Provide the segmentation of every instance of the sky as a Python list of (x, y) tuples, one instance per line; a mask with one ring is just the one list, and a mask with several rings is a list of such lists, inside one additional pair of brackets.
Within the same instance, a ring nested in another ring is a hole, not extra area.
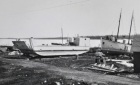
[(0, 38), (19, 38), (40, 37), (61, 37), (62, 35), (61, 29), (63, 29), (63, 36), (68, 37), (73, 37), (78, 35), (83, 36), (107, 35), (112, 35), (110, 34), (116, 35), (118, 27), (120, 14), (122, 8), (120, 27), (120, 31), (119, 34), (122, 35), (128, 35), (130, 27), (132, 14), (132, 13), (134, 9), (134, 17), (132, 27), (132, 34), (136, 33), (140, 33), (140, 23), (139, 25), (140, 19), (140, 4), (139, 6), (140, 0), (0, 0)]

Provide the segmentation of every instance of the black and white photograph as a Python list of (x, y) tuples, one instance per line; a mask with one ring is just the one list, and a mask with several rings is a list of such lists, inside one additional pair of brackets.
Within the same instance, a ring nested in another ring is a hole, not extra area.
[(140, 85), (140, 23), (140, 0), (0, 0), (0, 85)]

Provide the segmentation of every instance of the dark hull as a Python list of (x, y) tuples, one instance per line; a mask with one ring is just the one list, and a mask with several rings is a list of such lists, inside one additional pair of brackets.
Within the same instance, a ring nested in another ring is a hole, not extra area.
[(101, 50), (104, 54), (109, 55), (132, 55), (132, 52), (129, 52), (121, 50), (107, 50), (103, 49)]

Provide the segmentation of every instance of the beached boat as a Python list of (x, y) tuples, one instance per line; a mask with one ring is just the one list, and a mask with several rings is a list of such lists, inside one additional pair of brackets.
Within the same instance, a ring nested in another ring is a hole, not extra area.
[(118, 42), (118, 38), (120, 23), (121, 18), (121, 14), (120, 12), (119, 26), (118, 27), (117, 38), (116, 38), (112, 36), (106, 36), (106, 38), (101, 38), (101, 46), (102, 52), (106, 54), (121, 55), (128, 54), (132, 54), (131, 49), (131, 44), (133, 44), (129, 42), (130, 40), (131, 26), (132, 28), (133, 13), (132, 15), (130, 29), (128, 43), (123, 42), (123, 43)]
[(27, 55), (32, 55), (47, 56), (64, 56), (73, 55), (77, 55), (82, 54), (88, 51), (89, 51), (90, 45), (90, 39), (88, 38), (82, 38), (76, 37), (78, 38), (74, 38), (74, 42), (76, 46), (66, 45), (50, 45), (34, 46), (33, 43), (33, 38), (31, 38), (29, 39), (30, 43), (30, 45), (29, 45), (24, 41), (12, 41), (15, 47), (17, 48), (23, 53)]
[(103, 39), (101, 39), (101, 48), (102, 52), (106, 54), (117, 55), (131, 54), (132, 54), (131, 50), (131, 46), (132, 45), (123, 43), (111, 41)]

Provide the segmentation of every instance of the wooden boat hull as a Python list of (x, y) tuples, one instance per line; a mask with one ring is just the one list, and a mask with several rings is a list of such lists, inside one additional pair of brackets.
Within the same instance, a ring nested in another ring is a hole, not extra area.
[(62, 56), (73, 55), (77, 55), (82, 54), (88, 51), (47, 51), (41, 52), (43, 51), (39, 52), (36, 51), (35, 53), (41, 56)]
[(108, 40), (102, 39), (101, 40), (101, 48), (104, 53), (109, 54), (119, 55), (126, 54), (132, 54), (131, 49), (131, 45), (121, 43)]
[(65, 46), (61, 45), (63, 46), (59, 45), (56, 45), (52, 46), (54, 45), (48, 46), (37, 46), (31, 47), (33, 46), (28, 45), (23, 41), (13, 41), (13, 43), (22, 53), (30, 55), (30, 54), (42, 56), (56, 56), (71, 55), (78, 55), (86, 52), (90, 50), (88, 49), (91, 47), (84, 46), (86, 47), (82, 46)]

